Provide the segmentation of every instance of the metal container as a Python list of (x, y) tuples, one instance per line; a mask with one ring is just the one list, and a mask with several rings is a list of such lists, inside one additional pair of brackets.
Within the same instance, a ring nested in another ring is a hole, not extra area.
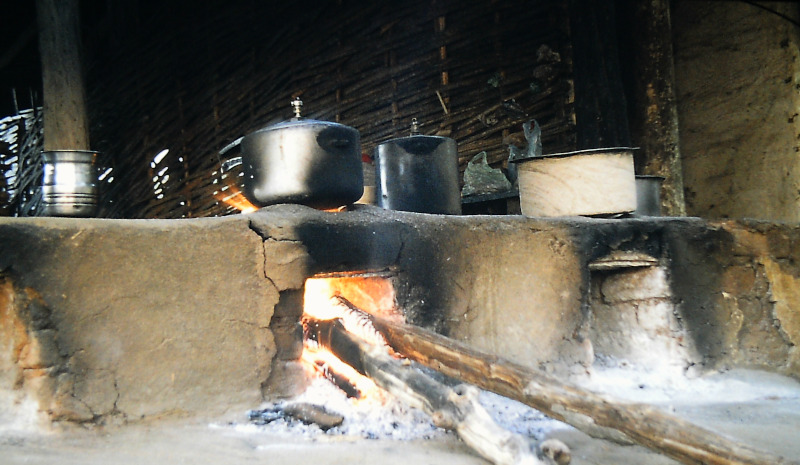
[(392, 139), (378, 145), (374, 151), (377, 178), (376, 195), (376, 204), (384, 209), (437, 214), (461, 214), (461, 201), (458, 177), (458, 158), (456, 142), (451, 138), (435, 136), (418, 135), (416, 119), (412, 124), (412, 136)]
[(96, 214), (98, 203), (98, 181), (97, 152), (80, 150), (57, 150), (42, 152), (44, 164), (43, 171), (41, 214), (45, 216), (90, 217)]
[(661, 216), (661, 190), (663, 182), (665, 178), (660, 176), (644, 175), (638, 175), (635, 177), (636, 197), (637, 204), (634, 213), (637, 216)]
[(633, 148), (618, 147), (612, 148), (592, 149), (539, 156), (516, 160), (517, 164), (521, 211), (523, 215), (533, 217), (573, 216), (611, 216), (633, 212), (636, 207), (636, 194), (633, 158)]
[(341, 124), (302, 118), (300, 114), (301, 101), (297, 98), (293, 103), (296, 116), (288, 121), (269, 126), (247, 135), (241, 140), (241, 149), (244, 178), (244, 193), (248, 200), (259, 207), (281, 203), (297, 203), (319, 208), (332, 208), (356, 202), (363, 194), (363, 179), (360, 142), (360, 135), (356, 129)]

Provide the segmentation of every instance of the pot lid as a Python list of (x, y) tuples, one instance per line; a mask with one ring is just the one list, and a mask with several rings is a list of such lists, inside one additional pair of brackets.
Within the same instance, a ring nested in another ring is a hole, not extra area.
[(276, 130), (281, 129), (302, 127), (317, 126), (346, 128), (355, 131), (355, 129), (339, 123), (305, 118), (301, 116), (301, 108), (303, 104), (302, 100), (297, 96), (291, 103), (295, 116), (291, 119), (267, 126), (256, 131), (257, 132)]
[(410, 135), (402, 137), (394, 138), (382, 142), (378, 145), (401, 143), (405, 141), (439, 141), (440, 143), (446, 140), (452, 140), (451, 138), (443, 136), (429, 135), (424, 135), (420, 134), (419, 129), (420, 124), (416, 118), (412, 118), (410, 129)]

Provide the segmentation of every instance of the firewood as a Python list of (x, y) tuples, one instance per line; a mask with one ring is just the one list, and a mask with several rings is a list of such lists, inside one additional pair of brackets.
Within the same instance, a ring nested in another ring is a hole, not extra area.
[(799, 464), (795, 461), (766, 452), (757, 450), (648, 405), (621, 401), (570, 384), (536, 370), (473, 349), (453, 340), (424, 329), (374, 318), (374, 325), (386, 338), (388, 342), (398, 353), (451, 377), (524, 403), (556, 419), (563, 421), (592, 436), (621, 441), (629, 440), (675, 459), (685, 464), (698, 465), (706, 464), (723, 465), (743, 464), (762, 465)]
[[(483, 457), (498, 465), (543, 465), (548, 464), (538, 458), (526, 439), (499, 427), (477, 400), (478, 391), (475, 387), (463, 385), (451, 388), (435, 380), (421, 371), (389, 355), (385, 347), (370, 344), (347, 331), (340, 319), (313, 322), (311, 336), (322, 346), (326, 348), (364, 375), (369, 377), (379, 386), (411, 406), (422, 410), (429, 414), (437, 426), (455, 431), (464, 442)], [(555, 447), (561, 450), (561, 456), (569, 456), (568, 448), (559, 442)]]
[(344, 419), (341, 415), (328, 412), (327, 410), (320, 406), (307, 403), (299, 403), (286, 406), (282, 411), (288, 416), (294, 418), (305, 424), (316, 424), (321, 430), (326, 431), (334, 427), (341, 425)]

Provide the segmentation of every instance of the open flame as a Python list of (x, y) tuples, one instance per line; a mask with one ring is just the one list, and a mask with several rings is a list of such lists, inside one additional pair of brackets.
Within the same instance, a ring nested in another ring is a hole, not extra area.
[(248, 213), (256, 211), (258, 208), (250, 202), (236, 186), (228, 186), (228, 189), (217, 193), (215, 197), (219, 201), (238, 210), (242, 213)]
[(342, 361), (326, 348), (317, 346), (305, 341), (303, 350), (300, 359), (307, 366), (312, 368), (316, 374), (320, 375), (329, 379), (336, 377), (342, 378), (352, 387), (353, 392), (346, 388), (344, 384), (333, 382), (346, 392), (348, 396), (360, 399), (377, 397), (381, 391), (375, 383), (370, 379), (362, 375), (349, 365)]
[[(390, 280), (379, 274), (362, 274), (348, 273), (336, 275), (320, 276), (307, 279), (305, 284), (303, 325), (313, 324), (313, 321), (341, 319), (347, 330), (375, 344), (387, 344), (381, 335), (372, 328), (369, 317), (359, 311), (393, 320), (403, 320), (396, 308), (394, 289)], [(310, 339), (306, 339), (300, 359), (318, 374), (330, 378), (343, 378), (357, 393), (348, 392), (349, 396), (361, 399), (380, 397), (382, 392), (373, 381), (362, 375), (327, 349), (320, 346)], [(337, 300), (337, 296), (344, 297), (358, 309), (352, 309)], [(334, 383), (347, 391), (339, 382)]]
[(395, 321), (402, 321), (402, 317), (397, 309), (394, 288), (386, 273), (353, 273), (331, 273), (310, 278), (305, 281), (304, 308), (305, 314), (321, 320), (331, 319), (342, 316), (332, 314), (328, 301), (332, 296), (341, 295), (358, 308), (372, 315)]

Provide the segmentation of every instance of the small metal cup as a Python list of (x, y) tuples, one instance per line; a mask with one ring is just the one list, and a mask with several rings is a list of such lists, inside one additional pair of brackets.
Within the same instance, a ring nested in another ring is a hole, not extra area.
[(661, 188), (665, 178), (660, 176), (636, 175), (635, 180), (637, 203), (636, 209), (633, 214), (636, 216), (661, 216)]
[(55, 150), (42, 152), (44, 164), (43, 173), (41, 214), (45, 216), (90, 217), (96, 215), (98, 203), (98, 185), (97, 152), (81, 150)]

